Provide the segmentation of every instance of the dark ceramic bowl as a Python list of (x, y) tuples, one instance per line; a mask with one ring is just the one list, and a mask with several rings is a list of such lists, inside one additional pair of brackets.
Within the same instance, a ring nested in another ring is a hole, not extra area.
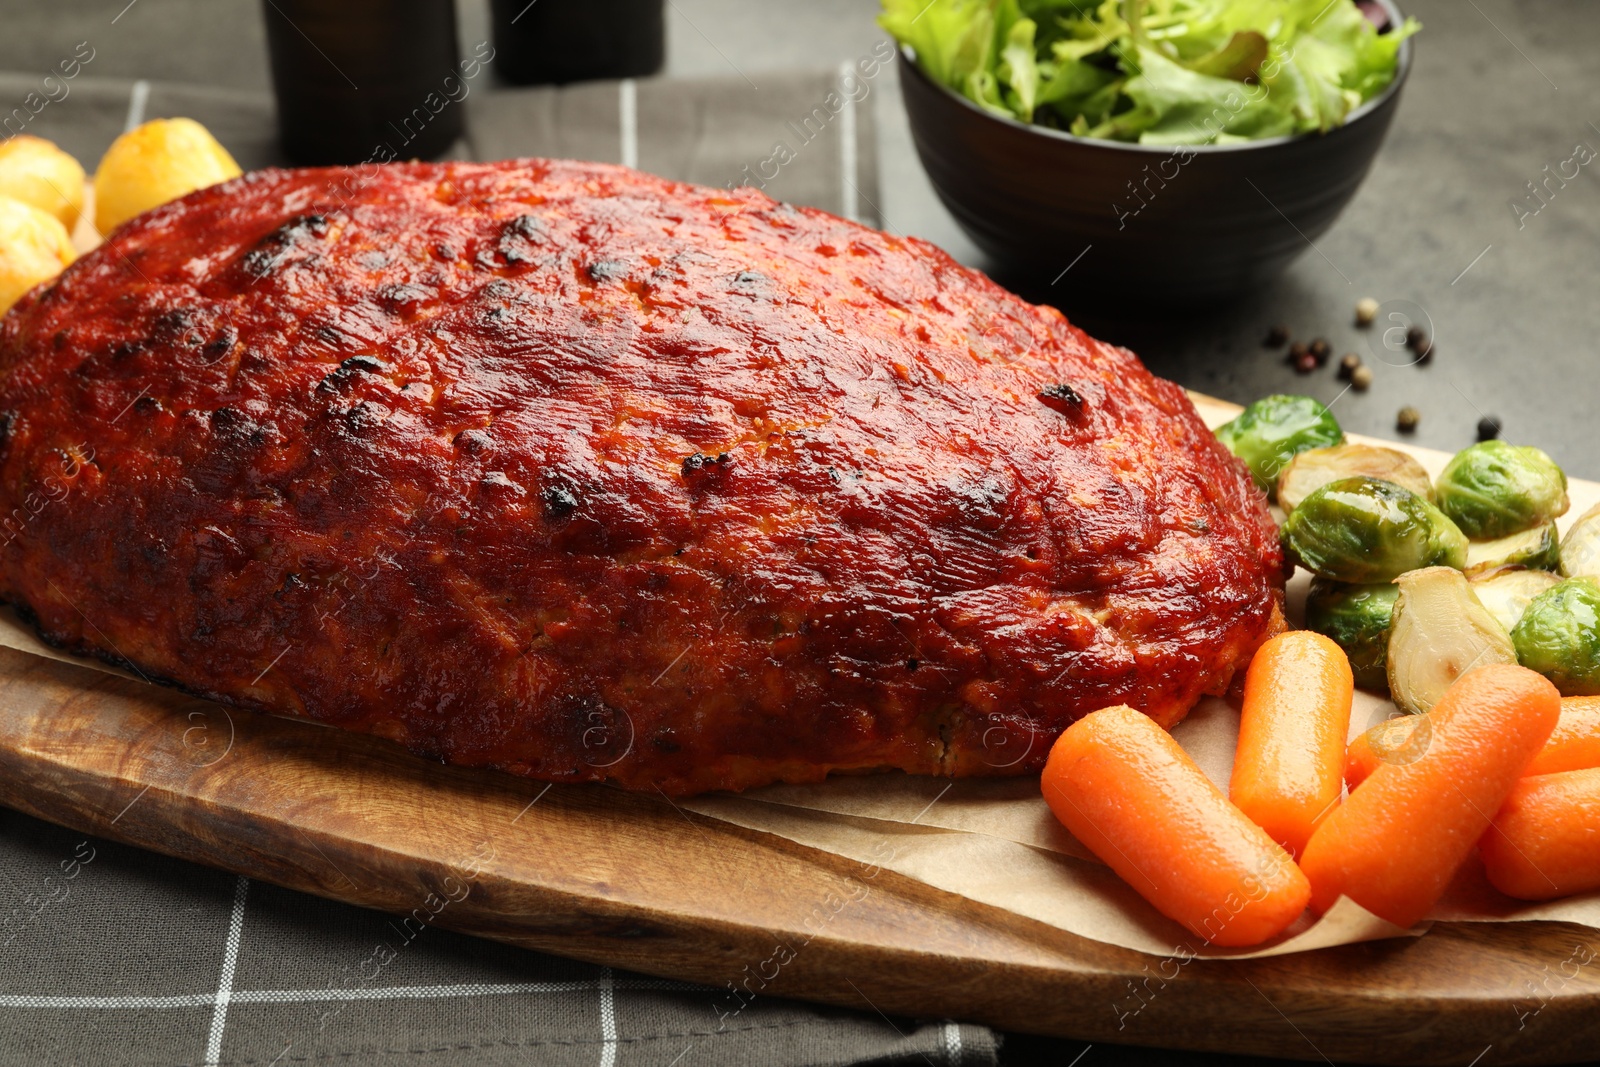
[[(1395, 79), (1383, 93), (1351, 113), (1345, 124), (1331, 131), (1221, 146), (1148, 146), (1079, 137), (993, 115), (926, 77), (903, 50), (900, 65), (902, 90), (917, 151), (939, 196), (977, 245), (996, 261), (997, 271), (1009, 284), (1076, 304), (1083, 295), (1120, 304), (1188, 306), (1241, 294), (1276, 275), (1330, 227), (1359, 187), (1386, 135), (1412, 62), (1412, 41), (1401, 45)], [(1385, 0), (1391, 26), (1400, 25), (1399, 11)]]

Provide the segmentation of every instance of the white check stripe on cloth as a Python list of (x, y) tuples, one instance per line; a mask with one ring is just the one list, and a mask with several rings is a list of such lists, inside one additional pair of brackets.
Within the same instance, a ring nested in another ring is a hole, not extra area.
[(963, 1061), (962, 1042), (959, 1024), (953, 1021), (945, 1021), (943, 1028), (943, 1036), (947, 1061), (950, 1065), (958, 1065)]
[(858, 166), (857, 125), (854, 100), (844, 89), (847, 80), (854, 77), (854, 69), (848, 61), (839, 66), (839, 90), (842, 96), (839, 127), (840, 147), (841, 215), (852, 222), (861, 222), (857, 193), (856, 181)]
[(599, 1004), (602, 1042), (600, 1058), (600, 1067), (614, 1067), (617, 1047), (617, 1031), (615, 1014), (614, 977), (611, 967), (604, 967), (600, 981), (600, 999)]
[(143, 124), (150, 91), (150, 83), (145, 79), (135, 81), (130, 92), (130, 97), (128, 109), (125, 121), (124, 132), (129, 132)]
[(239, 876), (236, 883), (217, 991), (213, 998), (213, 1014), (208, 1034), (205, 1061), (206, 1067), (215, 1067), (221, 1060), (222, 1043), (242, 935), (244, 914), (249, 885), (247, 877)]
[(622, 165), (634, 169), (638, 168), (637, 97), (636, 82), (632, 79), (622, 79), (619, 84), (619, 111), (620, 151)]
[[(265, 990), (232, 991), (227, 1000), (232, 1005), (447, 998), (526, 994), (591, 993), (607, 988), (688, 992), (709, 991), (709, 987), (667, 980), (642, 979), (598, 980), (519, 983), (473, 983), (357, 989)], [(0, 995), (0, 1008), (139, 1010), (183, 1009), (214, 1005), (218, 995), (209, 992), (163, 996), (68, 996), (25, 994)]]

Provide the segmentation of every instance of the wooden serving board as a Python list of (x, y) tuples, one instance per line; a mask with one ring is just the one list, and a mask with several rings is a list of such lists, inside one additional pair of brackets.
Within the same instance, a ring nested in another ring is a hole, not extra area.
[(1402, 1064), (1548, 1064), (1591, 1058), (1600, 1046), (1600, 963), (1571, 964), (1600, 957), (1600, 931), (1556, 923), (1440, 924), (1425, 936), (1252, 961), (1166, 961), (1084, 939), (941, 891), (886, 870), (865, 877), (858, 863), (684, 811), (664, 796), (543, 784), (429, 763), (381, 740), (285, 719), (238, 712), (97, 670), (0, 648), (0, 803), (59, 824), (319, 895), (394, 913), (408, 913), (434, 894), (453, 900), (434, 920), (440, 926), (569, 957), (707, 985), (707, 1026), (738, 1006), (729, 984), (890, 1015), (953, 1017), (1083, 1040), (1322, 1060)]

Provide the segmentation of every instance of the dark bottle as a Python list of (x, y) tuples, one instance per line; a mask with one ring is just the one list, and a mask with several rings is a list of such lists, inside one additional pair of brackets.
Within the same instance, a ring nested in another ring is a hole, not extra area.
[(461, 136), (464, 126), (463, 100), (470, 89), (468, 70), (478, 73), (482, 62), (459, 61), (454, 0), (262, 0), (282, 146), (289, 158), (299, 164), (346, 164), (439, 156)]
[(499, 76), (518, 84), (563, 83), (588, 79), (635, 77), (654, 74), (664, 61), (664, 0), (492, 0), (494, 42)]

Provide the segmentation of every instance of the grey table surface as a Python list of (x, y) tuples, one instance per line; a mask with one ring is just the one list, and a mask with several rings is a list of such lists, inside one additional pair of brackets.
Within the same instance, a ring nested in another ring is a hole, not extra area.
[[(1449, 450), (1469, 444), (1480, 414), (1499, 415), (1509, 438), (1547, 448), (1574, 476), (1600, 479), (1593, 414), (1600, 397), (1593, 348), (1600, 319), (1600, 186), (1590, 166), (1532, 216), (1510, 207), (1580, 144), (1600, 148), (1600, 6), (1589, 0), (1411, 0), (1403, 6), (1424, 21), (1418, 61), (1388, 143), (1363, 188), (1337, 225), (1275, 282), (1239, 301), (1184, 321), (1102, 320), (1061, 292), (1062, 307), (1104, 338), (1133, 346), (1153, 369), (1190, 387), (1243, 403), (1271, 391), (1308, 392), (1330, 402), (1347, 430), (1391, 437), (1396, 409), (1408, 403), (1423, 412), (1416, 443)], [(43, 70), (86, 38), (94, 42), (99, 77), (147, 78), (257, 91), (269, 88), (258, 0), (84, 0), (47, 4), (2, 0), (0, 71)], [(759, 88), (763, 74), (841, 62), (867, 55), (884, 36), (874, 23), (876, 0), (668, 0), (668, 76), (741, 75)], [(1428, 367), (1394, 367), (1369, 357), (1378, 378), (1369, 393), (1346, 393), (1330, 371), (1301, 378), (1259, 343), (1268, 326), (1281, 321), (1300, 336), (1324, 335), (1341, 351), (1368, 352), (1368, 337), (1351, 325), (1351, 306), (1362, 296), (1415, 302), (1433, 322), (1438, 356)], [(882, 194), (876, 207), (886, 229), (931, 240), (973, 267), (990, 267), (940, 204), (917, 161), (892, 75), (873, 86)], [(1002, 1057), (1009, 1063), (1137, 1063), (1209, 1064), (1238, 1061), (1014, 1037)], [(487, 0), (457, 0), (463, 47), (488, 37)], [(1286, 1026), (1285, 1054), (1311, 1057)]]

